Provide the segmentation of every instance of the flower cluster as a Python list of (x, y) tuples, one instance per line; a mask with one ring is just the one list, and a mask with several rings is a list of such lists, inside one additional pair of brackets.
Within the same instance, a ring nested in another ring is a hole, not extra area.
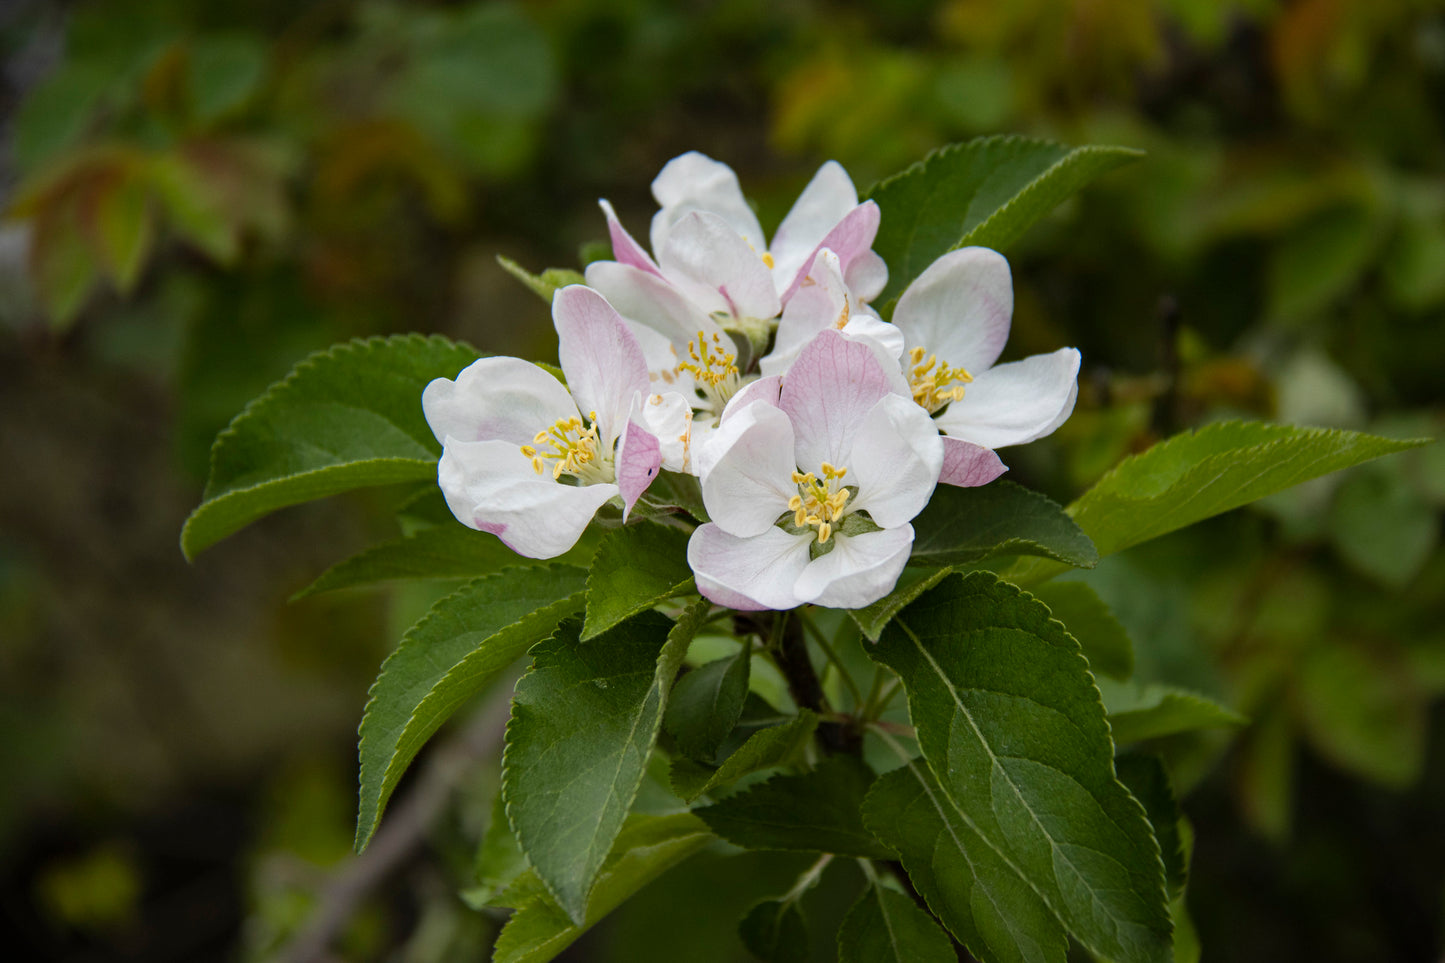
[(571, 548), (604, 504), (619, 504), (624, 521), (661, 470), (696, 475), (709, 521), (693, 530), (687, 554), (700, 592), (716, 603), (741, 610), (786, 609), (807, 603), (850, 609), (874, 602), (892, 590), (912, 549), (914, 519), (940, 483), (976, 487), (1007, 470), (994, 450), (1047, 436), (1071, 414), (1076, 397), (1079, 353), (1071, 348), (996, 365), (1009, 333), (1013, 297), (1009, 264), (994, 250), (967, 247), (942, 256), (907, 287), (886, 322), (870, 305), (887, 284), (887, 266), (871, 248), (881, 220), (877, 204), (859, 199), (847, 172), (831, 161), (818, 170), (769, 243), (729, 167), (695, 152), (669, 161), (651, 186), (660, 208), (651, 222), (651, 254), (626, 231), (608, 202), (602, 201), (616, 260), (589, 264), (584, 284), (559, 289), (551, 303), (565, 384), (545, 369), (513, 358), (486, 358), (425, 389), (423, 410), (444, 451), (437, 473), (455, 517), (529, 557), (551, 558)]

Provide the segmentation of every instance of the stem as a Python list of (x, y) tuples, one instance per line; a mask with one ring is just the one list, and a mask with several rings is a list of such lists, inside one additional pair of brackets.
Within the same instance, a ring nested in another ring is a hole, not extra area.
[(818, 860), (807, 870), (801, 874), (791, 889), (781, 898), (781, 902), (786, 903), (796, 902), (803, 894), (816, 885), (824, 870), (834, 857), (833, 854), (822, 854)]
[[(832, 714), (817, 674), (811, 662), (800, 623), (789, 618), (790, 612), (779, 612), (775, 614), (771, 635), (773, 640), (775, 661), (787, 682), (794, 701), (800, 708), (806, 708), (825, 717)], [(821, 747), (829, 754), (843, 753), (860, 756), (862, 749), (861, 734), (852, 722), (846, 725), (824, 723), (819, 726), (816, 737)]]
[(886, 710), (901, 683), (898, 677), (887, 675), (881, 665), (875, 669), (874, 677), (868, 698), (859, 714), (864, 722), (872, 722)]
[(835, 667), (852, 697), (854, 706), (859, 708), (863, 703), (863, 697), (857, 685), (841, 661), (832, 645), (825, 635), (807, 615), (799, 610), (800, 619), (804, 628), (822, 650), (829, 661)]

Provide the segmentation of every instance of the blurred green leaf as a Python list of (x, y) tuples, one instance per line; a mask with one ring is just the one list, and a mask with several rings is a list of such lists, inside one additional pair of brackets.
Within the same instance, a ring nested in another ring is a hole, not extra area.
[(420, 401), (422, 390), (435, 377), (451, 377), (479, 356), (472, 348), (439, 338), (407, 335), (350, 342), (310, 356), (239, 414), (217, 438), (211, 452), (211, 468), (202, 502), (190, 515), (180, 537), (187, 558), (273, 510), (356, 488), (434, 477), (440, 449), (423, 416)]
[(475, 856), (474, 867), (477, 885), (461, 892), (461, 896), (472, 909), (481, 910), (500, 894), (528, 869), (528, 864), (525, 855), (517, 841), (508, 821), (500, 787), (494, 797), (490, 819)]
[(908, 896), (887, 885), (874, 876), (844, 920), (837, 937), (839, 963), (955, 963), (957, 958), (950, 940), (941, 927)]
[(1370, 211), (1355, 206), (1325, 211), (1313, 216), (1287, 234), (1273, 252), (1269, 267), (1269, 317), (1284, 322), (1295, 322), (1311, 318), (1354, 287), (1367, 267), (1379, 241), (1379, 224)]
[(35, 175), (64, 152), (78, 145), (91, 129), (97, 113), (117, 96), (115, 75), (99, 65), (82, 62), (69, 62), (32, 89), (20, 105), (14, 116), (11, 149), (16, 167), (24, 175)]
[(475, 580), (437, 602), (407, 634), (384, 664), (372, 688), (359, 730), (360, 792), (356, 847), (363, 850), (376, 830), (388, 798), (418, 750), (455, 711), (536, 642), (551, 632), (561, 619), (582, 609), (586, 571), (564, 566), (510, 570)]
[(1061, 621), (1079, 644), (1093, 671), (1121, 680), (1129, 679), (1134, 669), (1133, 645), (1125, 629), (1092, 587), (1080, 582), (1061, 582), (1057, 581), (1033, 587), (1029, 592), (1049, 607), (1053, 617)]
[(1396, 590), (1403, 588), (1414, 578), (1437, 547), (1439, 540), (1439, 528), (1435, 510), (1426, 497), (1410, 485), (1402, 470), (1404, 466), (1392, 462), (1354, 472), (1340, 485), (1329, 512), (1329, 533), (1336, 547), (1347, 562), (1359, 571)]
[(550, 306), (553, 296), (557, 290), (568, 285), (585, 283), (585, 277), (578, 272), (561, 268), (549, 268), (538, 274), (531, 274), (514, 261), (499, 254), (496, 259), (499, 265), (509, 274), (524, 284)]
[(1158, 683), (1140, 684), (1101, 678), (1097, 682), (1107, 712), (1114, 741), (1120, 744), (1165, 736), (1199, 729), (1243, 726), (1247, 721), (1244, 717), (1200, 694), (1177, 687)]
[(810, 958), (807, 923), (796, 900), (764, 900), (751, 907), (739, 923), (738, 930), (741, 941), (754, 958), (765, 963), (793, 963)]
[(187, 60), (192, 109), (197, 120), (204, 125), (208, 125), (241, 107), (256, 91), (265, 73), (267, 62), (266, 47), (259, 38), (249, 33), (204, 34), (190, 43)]
[(981, 138), (936, 150), (924, 160), (870, 188), (867, 196), (879, 204), (883, 217), (874, 248), (890, 268), (888, 286), (876, 301), (882, 305), (897, 297), (930, 263), (949, 250), (974, 244), (1004, 250), (1030, 226), (1100, 174), (1143, 156), (1139, 151), (1116, 147), (1071, 148), (1050, 142), (1011, 136)]
[(1156, 754), (1129, 752), (1116, 757), (1115, 766), (1119, 780), (1143, 806), (1159, 843), (1168, 887), (1171, 898), (1182, 895), (1186, 883), (1188, 860), (1180, 830), (1180, 822), (1183, 817), (1167, 771), (1162, 760)]
[(1399, 791), (1417, 782), (1426, 758), (1427, 707), (1422, 694), (1406, 674), (1406, 666), (1349, 644), (1337, 643), (1319, 647), (1309, 654), (1299, 668), (1298, 696), (1302, 723), (1312, 745), (1333, 762), (1351, 772)]
[(94, 212), (95, 238), (102, 262), (109, 276), (122, 293), (129, 293), (133, 290), (153, 246), (155, 238), (155, 224), (150, 187), (130, 169), (122, 170), (118, 179), (107, 185), (97, 198)]
[(80, 196), (72, 195), (55, 200), (37, 219), (31, 244), (31, 263), (41, 301), (53, 326), (63, 329), (74, 323), (100, 276), (97, 258), (86, 242)]

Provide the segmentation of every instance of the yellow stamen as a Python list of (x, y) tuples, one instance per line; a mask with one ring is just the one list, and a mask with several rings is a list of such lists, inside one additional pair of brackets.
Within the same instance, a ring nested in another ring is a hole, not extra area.
[(799, 493), (789, 499), (788, 508), (793, 511), (793, 523), (796, 528), (817, 527), (819, 544), (826, 544), (832, 536), (836, 525), (846, 513), (846, 505), (853, 493), (840, 485), (848, 470), (845, 466), (840, 468), (824, 461), (820, 467), (824, 477), (821, 481), (814, 472), (792, 472), (792, 480), (798, 487)]
[(597, 416), (595, 411), (589, 413), (590, 424), (585, 424), (581, 418), (575, 417), (560, 419), (550, 427), (537, 433), (531, 445), (520, 446), (521, 453), (530, 460), (536, 474), (544, 474), (548, 460), (552, 462), (552, 478), (559, 479), (566, 473), (585, 483), (612, 481), (613, 470), (609, 459), (602, 458), (596, 424)]
[(932, 413), (964, 397), (965, 385), (973, 381), (972, 375), (962, 367), (955, 368), (931, 354), (926, 354), (923, 347), (913, 347), (909, 352), (911, 366), (908, 371), (914, 401)]
[(775, 262), (773, 256), (768, 252), (764, 252), (760, 257), (763, 262), (769, 269), (773, 269), (775, 266)]
[(740, 371), (736, 363), (736, 354), (725, 352), (720, 335), (715, 331), (709, 340), (704, 331), (698, 331), (696, 340), (688, 345), (689, 360), (681, 360), (675, 368), (678, 373), (686, 371), (693, 376), (698, 387), (712, 402), (719, 412), (741, 385)]

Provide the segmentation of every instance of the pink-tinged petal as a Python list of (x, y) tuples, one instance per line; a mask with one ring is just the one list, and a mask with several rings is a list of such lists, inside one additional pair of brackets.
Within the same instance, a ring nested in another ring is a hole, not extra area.
[(804, 260), (820, 246), (827, 235), (858, 203), (856, 189), (843, 167), (835, 161), (829, 161), (821, 166), (783, 220), (773, 239), (769, 249), (775, 261), (775, 277), (783, 284), (788, 284), (802, 267)]
[(802, 349), (824, 330), (841, 328), (850, 322), (853, 304), (842, 275), (841, 263), (835, 253), (826, 249), (819, 252), (792, 298), (786, 303), (776, 331), (772, 350), (760, 361), (760, 370), (765, 375), (780, 375), (787, 371)]
[(904, 332), (908, 348), (920, 347), (954, 367), (963, 367), (976, 376), (996, 362), (1007, 340), (1014, 305), (1010, 269), (1004, 256), (987, 248), (971, 247), (946, 253), (926, 269), (902, 294), (893, 314), (892, 322)]
[(740, 235), (759, 252), (766, 250), (766, 241), (756, 216), (743, 195), (737, 177), (730, 167), (695, 151), (674, 158), (667, 163), (652, 184), (652, 192), (661, 208), (653, 218), (651, 233), (652, 251), (660, 257), (668, 235), (679, 220), (691, 211), (707, 211), (719, 216), (729, 224), (734, 233)]
[(483, 358), (466, 367), (455, 380), (437, 379), (427, 385), (422, 396), (423, 413), (439, 442), (450, 436), (465, 441), (502, 440), (518, 446), (531, 443), (537, 432), (550, 427), (558, 420), (577, 417), (577, 407), (567, 389), (556, 377), (534, 364), (510, 357)]
[(869, 248), (854, 258), (845, 271), (845, 279), (851, 291), (862, 301), (874, 301), (887, 285), (889, 275), (887, 265), (883, 258)]
[(573, 547), (598, 508), (620, 492), (616, 485), (569, 486), (556, 482), (549, 473), (537, 474), (529, 460), (512, 443), (499, 441), (467, 442), (447, 438), (438, 468), (438, 482), (454, 515), (468, 527), (493, 533), (517, 553), (531, 558), (553, 558)]
[(617, 438), (637, 392), (650, 392), (647, 362), (640, 346), (615, 309), (597, 292), (582, 285), (571, 285), (556, 292), (553, 299), (553, 319), (559, 338), (559, 358), (571, 393), (579, 409), (585, 414), (596, 412), (597, 425), (604, 449), (609, 451)]
[(1071, 414), (1077, 394), (1077, 378), (1081, 356), (1075, 348), (1064, 348), (1055, 352), (997, 366), (982, 372), (967, 386), (964, 398), (951, 404), (935, 419), (944, 434), (990, 448), (996, 448), (1031, 442), (1054, 431)]
[(692, 411), (687, 398), (675, 391), (651, 394), (635, 416), (640, 422), (659, 442), (662, 467), (670, 471), (691, 473), (693, 469), (691, 461)]
[(885, 528), (893, 528), (907, 522), (921, 511), (932, 495), (944, 461), (944, 448), (936, 426), (925, 410), (908, 398), (890, 394), (880, 400), (858, 428), (847, 464), (850, 470), (845, 482), (858, 485), (857, 495), (849, 507), (858, 510), (867, 510), (875, 523)]
[(877, 355), (877, 349), (865, 343), (849, 341), (835, 330), (828, 330), (821, 333), (802, 350), (784, 380), (778, 404), (791, 421), (795, 437), (796, 464), (804, 470), (817, 472), (823, 460), (843, 467), (852, 448), (854, 435), (878, 401), (896, 390), (896, 383), (890, 380)]
[(638, 394), (631, 412), (623, 427), (618, 443), (615, 463), (618, 489), (623, 501), (623, 522), (627, 520), (633, 506), (657, 476), (662, 463), (661, 447), (658, 438), (638, 423), (644, 403), (642, 394)]
[(755, 248), (718, 215), (704, 212), (693, 212), (682, 217), (672, 229), (664, 245), (657, 253), (665, 277), (676, 285), (700, 307), (709, 312), (724, 311), (735, 316), (767, 319), (776, 316), (781, 309), (770, 271)]
[(944, 462), (938, 483), (962, 487), (978, 487), (994, 480), (1008, 470), (994, 450), (957, 438), (943, 436)]
[(696, 529), (688, 543), (688, 562), (694, 573), (699, 592), (718, 605), (745, 611), (792, 609), (802, 602), (793, 591), (793, 586), (809, 563), (809, 547), (812, 535), (791, 535), (773, 526), (757, 536), (740, 539), (709, 522)]
[(914, 536), (912, 526), (906, 525), (855, 536), (839, 536), (832, 551), (810, 562), (796, 583), (796, 594), (807, 601), (830, 608), (857, 609), (877, 601), (892, 591), (909, 557)]
[(773, 527), (780, 515), (787, 511), (787, 501), (798, 492), (790, 477), (795, 469), (793, 428), (782, 410), (766, 404), (753, 403), (740, 411), (717, 429), (707, 444), (694, 452), (704, 503), (710, 518), (724, 530), (741, 538), (757, 536)]
[(760, 378), (743, 386), (728, 402), (719, 419), (719, 424), (725, 424), (733, 414), (756, 402), (762, 402), (777, 408), (781, 389), (782, 379), (776, 376)]
[(674, 345), (685, 345), (701, 331), (710, 339), (715, 333), (722, 334), (721, 328), (680, 290), (664, 278), (618, 262), (600, 261), (588, 265), (585, 274), (587, 285), (600, 292), (625, 320), (648, 327), (666, 337)]
[(634, 267), (649, 273), (660, 276), (660, 271), (650, 255), (635, 241), (622, 225), (610, 203), (605, 199), (599, 199), (599, 204), (606, 216), (614, 260), (622, 264)]
[[(781, 299), (785, 302), (791, 299), (809, 270), (817, 253), (825, 248), (837, 253), (846, 279), (854, 262), (869, 252), (880, 223), (881, 216), (877, 203), (867, 201), (850, 210), (799, 263), (790, 276), (787, 270), (780, 266), (777, 272), (783, 294)], [(872, 299), (881, 289), (880, 285), (877, 291), (866, 292), (855, 289), (855, 294), (865, 300)], [(886, 265), (884, 267), (884, 283), (886, 283)]]

